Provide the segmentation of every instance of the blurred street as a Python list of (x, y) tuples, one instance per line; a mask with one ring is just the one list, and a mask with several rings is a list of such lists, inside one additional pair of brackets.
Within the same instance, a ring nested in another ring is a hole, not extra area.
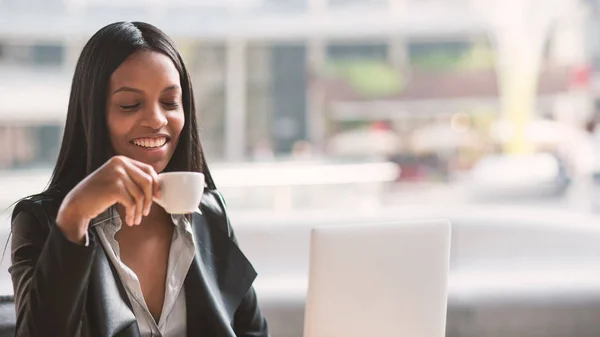
[[(280, 231), (297, 228), (305, 228), (304, 235), (308, 234), (311, 227), (317, 225), (351, 223), (365, 221), (373, 222), (437, 216), (449, 217), (462, 212), (468, 214), (480, 214), (491, 223), (504, 212), (526, 219), (528, 213), (541, 223), (554, 221), (558, 217), (582, 216), (600, 221), (600, 213), (595, 213), (594, 202), (599, 200), (598, 193), (589, 179), (576, 180), (562, 195), (549, 194), (544, 191), (515, 190), (512, 195), (488, 196), (484, 198), (474, 194), (468, 179), (451, 183), (387, 182), (376, 188), (370, 185), (352, 184), (313, 186), (317, 191), (333, 197), (329, 199), (320, 198), (318, 205), (300, 203), (296, 206), (284, 205), (273, 201), (280, 192), (280, 186), (263, 187), (259, 193), (247, 193), (252, 187), (227, 186), (222, 189), (228, 204), (228, 209), (243, 249), (248, 246), (250, 259), (260, 265), (259, 272), (270, 277), (257, 286), (272, 295), (273, 287), (287, 287), (281, 283), (273, 284), (273, 277), (284, 277), (288, 271), (293, 275), (301, 273), (300, 281), (307, 276), (301, 271), (306, 269), (305, 261), (291, 260), (283, 264), (271, 264), (268, 256), (274, 252), (262, 248), (277, 246), (281, 254), (294, 256), (304, 254), (307, 260), (308, 242), (300, 238), (297, 243), (292, 236), (289, 242), (278, 242), (268, 235), (255, 235), (270, 228)], [(7, 188), (2, 190), (2, 209), (0, 229), (0, 243), (6, 243), (9, 235), (9, 206), (21, 196), (34, 193), (43, 187), (49, 176), (50, 172), (34, 170), (0, 179)], [(7, 254), (2, 262), (0, 276), (0, 294), (10, 294), (12, 290), (7, 270), (11, 258)], [(290, 192), (300, 200), (310, 192), (306, 186), (287, 187), (286, 192)], [(297, 282), (283, 278), (281, 282)], [(253, 208), (247, 205), (262, 205)], [(217, 170), (215, 176), (222, 174)], [(480, 223), (484, 228), (486, 223)]]

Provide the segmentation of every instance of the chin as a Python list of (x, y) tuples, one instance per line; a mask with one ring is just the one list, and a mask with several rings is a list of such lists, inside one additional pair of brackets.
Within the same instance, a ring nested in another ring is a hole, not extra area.
[(162, 160), (160, 161), (152, 160), (148, 160), (148, 158), (137, 158), (134, 156), (130, 156), (128, 157), (132, 159), (150, 166), (153, 168), (156, 173), (160, 173), (164, 171), (166, 168), (168, 164), (169, 163)]
[(157, 174), (158, 173), (164, 172), (167, 166), (167, 164), (165, 163), (155, 163), (153, 164), (149, 163), (150, 167), (151, 165)]

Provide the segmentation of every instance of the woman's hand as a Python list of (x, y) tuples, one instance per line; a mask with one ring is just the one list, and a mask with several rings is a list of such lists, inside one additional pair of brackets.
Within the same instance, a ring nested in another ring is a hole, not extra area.
[(69, 240), (79, 243), (83, 242), (90, 221), (108, 208), (117, 203), (124, 206), (126, 213), (125, 223), (130, 226), (139, 225), (143, 216), (148, 215), (154, 196), (158, 196), (159, 187), (157, 174), (151, 166), (123, 156), (115, 156), (110, 159), (102, 166), (92, 173), (73, 188), (67, 195), (61, 205), (56, 219), (57, 225)]

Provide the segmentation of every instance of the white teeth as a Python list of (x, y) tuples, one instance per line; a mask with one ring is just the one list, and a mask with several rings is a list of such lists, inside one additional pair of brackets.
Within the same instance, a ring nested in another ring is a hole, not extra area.
[(138, 146), (148, 148), (157, 148), (163, 146), (166, 142), (166, 138), (164, 137), (160, 137), (162, 138), (158, 138), (148, 139), (150, 138), (138, 139), (134, 140), (133, 143)]

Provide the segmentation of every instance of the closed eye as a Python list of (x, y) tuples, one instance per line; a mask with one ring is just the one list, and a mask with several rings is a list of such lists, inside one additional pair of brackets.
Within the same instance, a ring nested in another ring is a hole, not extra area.
[(179, 103), (175, 102), (163, 102), (162, 104), (168, 109), (176, 109), (179, 105)]
[(140, 105), (138, 102), (137, 104), (131, 105), (120, 105), (120, 108), (124, 110), (133, 110), (137, 109)]

